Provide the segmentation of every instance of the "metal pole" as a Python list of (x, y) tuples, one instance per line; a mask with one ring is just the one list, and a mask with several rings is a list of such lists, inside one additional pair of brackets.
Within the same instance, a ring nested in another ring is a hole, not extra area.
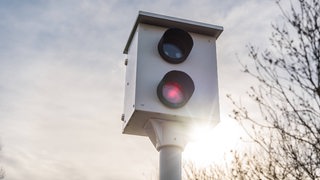
[(159, 166), (160, 172), (160, 176), (159, 180), (181, 180), (181, 155), (182, 151), (180, 147), (176, 146), (164, 146), (160, 148), (160, 168)]
[(149, 137), (151, 141), (159, 152), (160, 153), (159, 162), (160, 160), (159, 169), (159, 180), (181, 180), (182, 175), (181, 174), (181, 160), (182, 152), (187, 142), (187, 136), (188, 128), (185, 124), (181, 122), (165, 120), (155, 119), (150, 119), (144, 128)]

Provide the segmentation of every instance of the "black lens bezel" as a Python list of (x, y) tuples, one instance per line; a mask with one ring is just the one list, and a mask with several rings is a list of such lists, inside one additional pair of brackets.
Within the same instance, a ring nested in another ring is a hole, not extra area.
[[(165, 74), (164, 76), (158, 85), (157, 90), (157, 95), (160, 101), (166, 106), (170, 108), (178, 108), (182, 107), (188, 102), (192, 95), (195, 89), (195, 86), (193, 81), (191, 77), (186, 73), (182, 71), (178, 71), (174, 70)], [(173, 103), (167, 100), (163, 95), (163, 91), (162, 91), (165, 84), (169, 83), (167, 82), (175, 82), (182, 86), (183, 93), (182, 91), (183, 95), (184, 98), (182, 102), (178, 103)]]
[[(193, 45), (193, 40), (190, 34), (187, 32), (181, 29), (175, 28), (171, 28), (167, 30), (166, 30), (162, 37), (161, 38), (158, 44), (158, 51), (161, 57), (166, 61), (172, 64), (177, 64), (181, 63), (185, 61), (189, 55), (192, 49)], [(165, 53), (164, 48), (164, 44), (172, 44), (174, 45), (181, 50), (182, 54), (183, 55), (179, 58), (177, 58), (171, 57), (166, 54)]]

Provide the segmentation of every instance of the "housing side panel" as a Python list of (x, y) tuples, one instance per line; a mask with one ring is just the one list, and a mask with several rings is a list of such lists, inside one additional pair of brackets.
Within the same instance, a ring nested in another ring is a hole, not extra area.
[(136, 83), (137, 65), (137, 61), (138, 41), (138, 33), (135, 33), (130, 47), (128, 52), (127, 59), (126, 71), (125, 82), (125, 88), (124, 109), (124, 118), (123, 129), (123, 133), (125, 133), (125, 129), (129, 122), (135, 110), (136, 88)]

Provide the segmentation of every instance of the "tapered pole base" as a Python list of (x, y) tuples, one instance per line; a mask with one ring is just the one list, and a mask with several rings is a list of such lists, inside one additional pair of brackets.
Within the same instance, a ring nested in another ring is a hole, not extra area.
[(155, 119), (150, 119), (148, 124), (145, 127), (146, 132), (157, 150), (158, 150), (160, 154), (159, 175), (159, 180), (181, 180), (181, 160), (182, 152), (187, 142), (187, 137), (188, 127), (184, 123), (172, 121)]

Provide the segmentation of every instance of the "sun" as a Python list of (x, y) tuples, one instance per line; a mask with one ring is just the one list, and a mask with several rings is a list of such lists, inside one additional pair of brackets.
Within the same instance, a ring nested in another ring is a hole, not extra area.
[(244, 132), (238, 123), (231, 119), (226, 119), (220, 122), (217, 126), (213, 128), (205, 127), (194, 127), (191, 136), (191, 140), (186, 147), (183, 153), (183, 159), (187, 161), (192, 161), (196, 166), (203, 167), (209, 166), (209, 165), (214, 163), (217, 164), (222, 163), (226, 161), (226, 153), (233, 149), (237, 148), (240, 143), (240, 138), (245, 134)]

